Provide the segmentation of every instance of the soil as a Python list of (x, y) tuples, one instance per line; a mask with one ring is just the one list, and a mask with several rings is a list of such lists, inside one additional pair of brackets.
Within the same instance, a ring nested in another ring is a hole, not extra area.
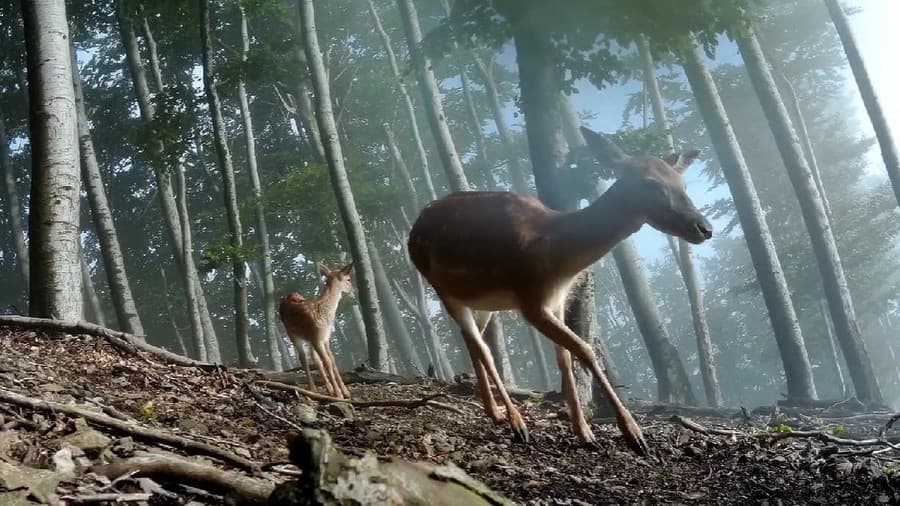
[[(653, 454), (644, 459), (629, 452), (614, 424), (594, 422), (597, 447), (582, 446), (572, 434), (563, 405), (549, 397), (523, 400), (519, 405), (534, 441), (528, 445), (513, 441), (508, 426), (491, 424), (475, 398), (447, 392), (460, 390), (437, 381), (423, 379), (411, 384), (392, 382), (348, 384), (355, 400), (419, 399), (436, 394), (463, 413), (432, 407), (355, 407), (318, 403), (294, 393), (253, 385), (264, 373), (231, 369), (206, 370), (165, 364), (150, 356), (122, 353), (100, 338), (0, 328), (0, 389), (50, 401), (102, 410), (116, 417), (218, 446), (262, 464), (287, 462), (286, 436), (300, 425), (327, 430), (340, 450), (353, 456), (375, 451), (380, 456), (441, 464), (451, 462), (514, 502), (539, 505), (646, 504), (900, 504), (900, 451), (889, 447), (834, 444), (813, 438), (769, 437), (786, 431), (817, 430), (848, 439), (874, 438), (890, 417), (890, 413), (845, 414), (836, 409), (770, 410), (768, 414), (739, 416), (739, 410), (681, 410), (681, 414), (708, 428), (733, 428), (741, 432), (737, 436), (702, 434), (688, 429), (670, 418), (677, 408), (644, 406), (635, 411)], [(40, 413), (0, 401), (0, 502), (28, 496), (21, 490), (4, 490), (3, 465), (21, 469), (57, 469), (53, 457), (84, 425), (61, 414)], [(153, 483), (127, 478), (112, 484), (85, 470), (89, 464), (108, 461), (145, 448), (186, 454), (160, 444), (128, 438), (95, 424), (92, 429), (110, 438), (108, 443), (76, 459), (77, 473), (59, 481), (54, 496), (42, 497), (45, 502), (103, 492), (150, 492), (150, 504), (222, 504), (222, 497), (170, 482)], [(278, 482), (291, 478), (265, 465), (260, 477)], [(211, 463), (226, 470), (229, 466), (211, 459)], [(42, 495), (31, 493), (29, 502)]]

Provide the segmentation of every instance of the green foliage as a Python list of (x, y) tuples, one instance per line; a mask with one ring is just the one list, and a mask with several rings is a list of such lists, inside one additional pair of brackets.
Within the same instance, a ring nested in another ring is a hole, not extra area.
[(776, 425), (767, 427), (766, 431), (769, 433), (788, 433), (793, 432), (794, 429), (789, 425), (782, 423)]
[(201, 260), (198, 266), (198, 270), (204, 274), (208, 273), (216, 269), (226, 267), (231, 268), (236, 262), (247, 262), (259, 258), (260, 254), (259, 247), (254, 244), (245, 244), (241, 247), (236, 247), (224, 239), (217, 242), (207, 244), (202, 253)]

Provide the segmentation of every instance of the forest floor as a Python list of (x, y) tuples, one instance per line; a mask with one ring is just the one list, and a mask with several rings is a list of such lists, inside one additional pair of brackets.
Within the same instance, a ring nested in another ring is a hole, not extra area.
[[(166, 364), (151, 356), (124, 353), (101, 338), (0, 328), (0, 397), (0, 437), (0, 504), (74, 503), (112, 499), (149, 504), (223, 504), (221, 492), (209, 493), (170, 477), (141, 478), (137, 473), (106, 477), (96, 465), (139, 455), (172, 453), (244, 476), (240, 461), (265, 464), (254, 472), (257, 479), (278, 482), (289, 479), (290, 466), (264, 465), (287, 462), (286, 437), (298, 424), (328, 430), (337, 448), (350, 456), (372, 451), (380, 455), (441, 464), (451, 461), (510, 500), (525, 504), (566, 505), (641, 503), (692, 504), (900, 504), (900, 450), (882, 444), (849, 444), (843, 439), (875, 438), (891, 416), (890, 412), (842, 416), (838, 409), (797, 411), (768, 409), (765, 415), (706, 411), (680, 411), (688, 420), (673, 418), (673, 409), (648, 407), (635, 410), (653, 454), (645, 459), (627, 450), (614, 424), (593, 423), (599, 444), (595, 449), (581, 446), (572, 434), (562, 404), (538, 398), (522, 401), (519, 405), (534, 440), (529, 446), (512, 441), (508, 427), (490, 424), (474, 397), (457, 393), (466, 389), (430, 380), (349, 385), (355, 400), (425, 399), (441, 393), (440, 407), (365, 407), (318, 403), (295, 393), (260, 385), (261, 372), (221, 369), (210, 370)], [(208, 445), (237, 457), (230, 462), (195, 455), (210, 452), (208, 447), (179, 449), (180, 443), (166, 443), (94, 422), (86, 423), (55, 405), (28, 405), (14, 394), (34, 400), (55, 402), (114, 419), (130, 427), (143, 427)], [(685, 427), (693, 422), (723, 434), (703, 433)], [(899, 427), (886, 431), (888, 441), (896, 441)], [(801, 437), (803, 430), (817, 431), (817, 437)]]

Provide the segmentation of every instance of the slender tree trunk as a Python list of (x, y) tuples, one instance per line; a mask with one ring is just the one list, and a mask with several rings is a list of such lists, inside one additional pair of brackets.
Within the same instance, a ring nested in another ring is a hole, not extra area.
[(887, 172), (893, 188), (896, 200), (900, 205), (900, 156), (896, 142), (891, 132), (889, 124), (876, 94), (847, 18), (838, 0), (824, 0), (838, 33), (861, 95), (862, 99), (875, 131), (882, 153)]
[(703, 57), (697, 47), (684, 53), (682, 64), (721, 165), (733, 199), (772, 326), (783, 363), (789, 399), (794, 400), (813, 399), (817, 398), (809, 359), (785, 278), (756, 190), (714, 81), (703, 61)]
[(0, 106), (0, 169), (3, 173), (5, 196), (7, 216), (8, 216), (16, 255), (16, 262), (27, 287), (29, 278), (29, 259), (25, 241), (25, 232), (22, 217), (22, 212), (17, 188), (14, 168), (12, 167), (9, 155), (9, 141), (7, 136), (3, 110)]
[[(195, 300), (200, 314), (203, 332), (204, 350), (210, 350), (207, 360), (213, 362), (220, 362), (218, 342), (197, 272), (192, 260), (189, 266), (184, 260), (189, 255), (193, 258), (191, 249), (183, 247), (183, 231), (190, 234), (190, 221), (187, 215), (179, 217), (179, 207), (176, 201), (170, 172), (180, 173), (182, 169), (179, 165), (170, 171), (165, 165), (165, 146), (161, 140), (153, 140), (149, 142), (151, 154), (150, 159), (158, 189), (161, 211), (168, 239), (181, 278), (191, 277), (191, 282), (184, 281), (184, 287), (193, 286), (193, 294), (184, 294), (187, 301)], [(155, 111), (152, 104), (145, 71), (142, 63), (132, 22), (123, 0), (116, 0), (116, 9), (117, 21), (125, 53), (126, 62), (133, 84), (142, 122), (151, 126), (155, 118)], [(188, 312), (193, 311), (189, 302)]]
[(494, 313), (485, 330), (484, 335), (484, 339), (489, 348), (501, 379), (505, 385), (512, 386), (516, 384), (515, 376), (509, 355), (505, 335), (504, 328), (500, 320), (500, 312)]
[(402, 370), (416, 374), (424, 374), (426, 370), (409, 333), (395, 299), (390, 282), (378, 251), (371, 240), (367, 240), (368, 248), (374, 274), (377, 293), (379, 301), (384, 301), (381, 306), (385, 320), (385, 326), (391, 337), (397, 352), (398, 367)]
[(383, 123), (383, 127), (385, 134), (388, 149), (391, 155), (398, 173), (398, 178), (405, 189), (407, 198), (407, 216), (413, 216), (418, 214), (420, 208), (420, 204), (417, 191), (413, 182), (407, 165), (401, 153), (395, 136), (391, 128), (388, 123)]
[(493, 62), (485, 63), (478, 55), (474, 55), (473, 59), (481, 77), (487, 95), (489, 107), (501, 141), (507, 153), (508, 164), (507, 168), (513, 191), (520, 194), (528, 194), (528, 186), (520, 159), (516, 151), (515, 144), (512, 134), (503, 114), (498, 88), (493, 75)]
[(331, 181), (348, 239), (351, 254), (354, 260), (360, 304), (364, 307), (363, 316), (367, 339), (369, 365), (376, 369), (382, 369), (386, 360), (386, 340), (371, 261), (366, 243), (364, 228), (358, 213), (344, 163), (344, 159), (332, 110), (332, 104), (329, 85), (317, 36), (312, 0), (298, 0), (304, 46), (315, 93), (318, 124), (324, 139), (324, 145)]
[(490, 191), (494, 191), (497, 187), (492, 172), (490, 162), (488, 158), (486, 144), (481, 125), (481, 121), (478, 115), (471, 92), (469, 79), (466, 68), (462, 68), (460, 75), (461, 85), (467, 114), (466, 115), (476, 146), (476, 162), (480, 170), (481, 175), (485, 182), (485, 188)]
[(381, 39), (398, 91), (401, 95), (410, 127), (417, 153), (420, 171), (416, 176), (421, 176), (427, 192), (427, 197), (431, 200), (436, 200), (437, 196), (431, 176), (427, 154), (424, 145), (414, 106), (400, 71), (390, 38), (385, 30), (372, 0), (368, 0), (369, 8), (377, 31)]
[(246, 266), (243, 257), (243, 234), (239, 210), (233, 164), (226, 138), (226, 131), (212, 65), (212, 36), (210, 26), (210, 0), (200, 0), (199, 5), (201, 20), (200, 34), (202, 43), (202, 58), (203, 80), (211, 117), (218, 164), (223, 180), (226, 216), (229, 229), (233, 269), (235, 330), (239, 363), (239, 367), (249, 367), (257, 361), (252, 353), (248, 330), (248, 301), (246, 271)]
[(528, 335), (530, 344), (535, 358), (535, 364), (537, 368), (538, 378), (538, 388), (542, 390), (549, 390), (551, 387), (550, 373), (546, 354), (539, 334), (532, 326), (528, 325), (526, 331)]
[(828, 306), (826, 300), (820, 300), (819, 305), (822, 321), (825, 327), (827, 344), (829, 351), (829, 358), (833, 361), (840, 391), (842, 398), (847, 399), (850, 395), (850, 391), (846, 382), (845, 377), (836, 346), (834, 334), (828, 311)]
[[(194, 276), (185, 275), (181, 276), (186, 297), (187, 309), (195, 355), (200, 361), (209, 360), (208, 341), (205, 337), (198, 295), (195, 285), (197, 280)], [(175, 172), (176, 183), (179, 226), (182, 231), (182, 237), (181, 262), (185, 271), (190, 272), (195, 269), (193, 257), (192, 236), (191, 228), (187, 222), (188, 216), (186, 189), (183, 167), (178, 165)]]
[(82, 179), (84, 183), (98, 239), (113, 303), (119, 327), (125, 332), (139, 336), (144, 336), (144, 330), (133, 298), (115, 225), (95, 151), (84, 100), (82, 84), (78, 70), (73, 45), (72, 48), (72, 76), (78, 125), (78, 135), (80, 147)]
[[(682, 275), (688, 295), (697, 344), (701, 374), (708, 404), (713, 407), (721, 406), (722, 400), (713, 357), (711, 339), (705, 313), (702, 290), (691, 252), (691, 245), (683, 239), (678, 240), (668, 235), (668, 241), (676, 262)], [(647, 39), (641, 36), (638, 43), (644, 67), (644, 77), (645, 85), (658, 130), (665, 135), (668, 151), (675, 152), (674, 143), (656, 76), (655, 67)]]
[(77, 138), (77, 125), (65, 4), (63, 0), (22, 0), (22, 14), (24, 19), (30, 110), (29, 120), (32, 172), (29, 220), (30, 316), (71, 320), (80, 320), (82, 311), (82, 276), (79, 258), (80, 246), (79, 212), (80, 200), (80, 181)]
[(184, 356), (189, 356), (189, 352), (184, 340), (180, 327), (178, 325), (172, 305), (168, 282), (164, 267), (160, 264), (160, 272), (167, 313), (169, 317), (175, 339), (179, 348), (179, 352)]
[[(254, 201), (254, 208), (256, 220), (256, 232), (260, 243), (262, 256), (262, 294), (265, 322), (265, 334), (274, 370), (281, 371), (281, 355), (277, 343), (275, 307), (275, 292), (270, 247), (259, 173), (257, 163), (255, 139), (248, 97), (244, 81), (240, 80), (238, 84), (238, 92), (247, 153), (248, 170)], [(249, 53), (249, 40), (247, 19), (243, 7), (240, 7), (241, 17), (242, 61), (246, 61)]]
[(82, 275), (82, 283), (84, 291), (84, 310), (83, 312), (85, 319), (101, 326), (106, 326), (104, 315), (99, 297), (90, 274), (90, 269), (87, 263), (85, 256), (83, 252), (79, 255)]
[(469, 186), (448, 126), (441, 102), (440, 91), (430, 62), (421, 49), (422, 36), (417, 13), (413, 0), (397, 0), (401, 20), (406, 37), (410, 56), (417, 75), (417, 81), (422, 95), (426, 113), (431, 129), (451, 190), (455, 192), (468, 190)]
[(751, 34), (735, 37), (751, 80), (766, 116), (800, 204), (801, 210), (812, 244), (835, 329), (836, 336), (841, 346), (857, 396), (862, 402), (880, 405), (884, 400), (863, 338), (856, 317), (833, 232), (817, 187), (803, 152), (800, 142), (755, 35)]

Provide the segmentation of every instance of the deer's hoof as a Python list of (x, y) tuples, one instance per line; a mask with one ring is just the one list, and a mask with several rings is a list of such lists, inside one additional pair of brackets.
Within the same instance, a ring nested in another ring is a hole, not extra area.
[(637, 454), (641, 456), (647, 456), (649, 453), (649, 446), (644, 438), (640, 427), (634, 419), (628, 413), (627, 416), (619, 418), (619, 427), (629, 448)]
[(527, 444), (531, 442), (529, 431), (521, 416), (517, 411), (514, 411), (509, 414), (510, 420), (510, 425), (514, 434), (515, 440)]

